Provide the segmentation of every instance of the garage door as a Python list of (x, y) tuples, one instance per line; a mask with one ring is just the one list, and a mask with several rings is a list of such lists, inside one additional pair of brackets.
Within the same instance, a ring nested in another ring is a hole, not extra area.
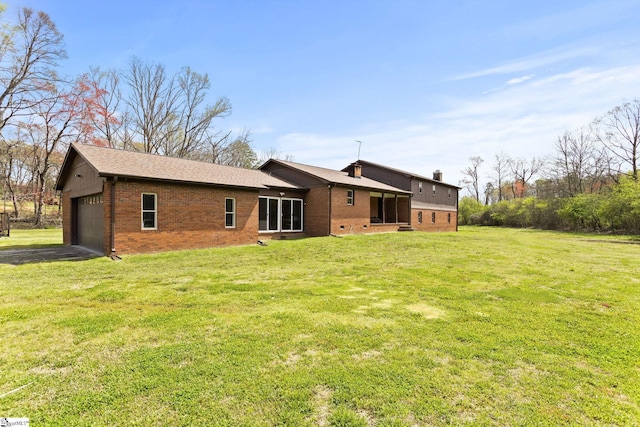
[(78, 245), (95, 250), (103, 254), (104, 226), (104, 220), (103, 197), (102, 193), (79, 198), (77, 202), (77, 241)]

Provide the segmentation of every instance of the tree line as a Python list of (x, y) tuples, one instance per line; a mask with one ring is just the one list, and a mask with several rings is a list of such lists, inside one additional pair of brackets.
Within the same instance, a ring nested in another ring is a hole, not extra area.
[(211, 101), (209, 76), (184, 67), (174, 74), (169, 74), (163, 64), (148, 64), (139, 58), (131, 58), (126, 69), (118, 70), (93, 67), (80, 76), (69, 78), (60, 74), (62, 64), (67, 57), (63, 35), (45, 12), (24, 8), (18, 10), (16, 20), (6, 18), (6, 6), (0, 5), (0, 147), (0, 170), (4, 203), (9, 203), (14, 218), (19, 217), (22, 203), (33, 203), (33, 223), (41, 226), (43, 206), (58, 202), (53, 187), (67, 148), (73, 142), (98, 145), (249, 168), (254, 167), (271, 157), (282, 157), (276, 150), (258, 153), (253, 149), (250, 131), (242, 131), (237, 134), (217, 128), (218, 121), (231, 114), (232, 104), (226, 97), (218, 97)]
[(470, 192), (459, 202), (459, 223), (470, 225), (498, 225), (565, 230), (606, 231), (640, 234), (640, 184), (638, 180), (638, 160), (640, 145), (640, 98), (624, 102), (581, 128), (565, 132), (557, 137), (554, 152), (546, 157), (526, 159), (512, 158), (503, 151), (495, 155), (489, 172), (484, 176), (488, 179), (483, 188), (481, 181), (484, 159), (478, 156), (471, 157), (469, 166), (462, 171), (464, 177), (460, 184)]

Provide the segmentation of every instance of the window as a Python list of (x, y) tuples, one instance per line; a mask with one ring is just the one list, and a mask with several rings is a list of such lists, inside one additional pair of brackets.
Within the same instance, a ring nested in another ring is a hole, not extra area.
[(434, 212), (432, 212), (431, 219), (432, 219), (432, 223), (435, 223), (436, 221), (436, 213)]
[(235, 220), (236, 214), (236, 200), (233, 198), (225, 198), (225, 228), (235, 228), (236, 224)]
[(300, 199), (282, 198), (266, 197), (259, 197), (259, 231), (269, 231), (274, 232), (283, 231), (287, 232), (292, 231), (302, 231), (303, 227), (303, 201)]
[(435, 196), (436, 196), (436, 185), (433, 185), (432, 188), (432, 195)]
[(451, 223), (451, 213), (448, 213), (447, 218), (448, 223)]
[(142, 229), (157, 229), (157, 195), (152, 193), (142, 193), (142, 198), (141, 202), (142, 206)]
[(421, 224), (423, 220), (422, 215), (423, 217), (422, 212), (423, 211), (419, 211), (418, 214), (418, 223), (420, 223)]
[(422, 194), (423, 188), (423, 183), (421, 182), (418, 183), (419, 194)]
[(448, 198), (451, 198), (452, 193), (451, 189), (448, 189)]
[(350, 189), (348, 189), (347, 192), (347, 205), (354, 205), (354, 190)]
[(259, 231), (278, 231), (278, 213), (279, 203), (277, 198), (273, 198), (259, 197)]

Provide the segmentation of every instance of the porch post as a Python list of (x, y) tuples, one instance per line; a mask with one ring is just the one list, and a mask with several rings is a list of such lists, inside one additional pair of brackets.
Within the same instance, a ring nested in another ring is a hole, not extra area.
[(398, 213), (398, 195), (396, 194), (394, 195), (395, 203), (395, 222), (397, 223), (399, 222)]

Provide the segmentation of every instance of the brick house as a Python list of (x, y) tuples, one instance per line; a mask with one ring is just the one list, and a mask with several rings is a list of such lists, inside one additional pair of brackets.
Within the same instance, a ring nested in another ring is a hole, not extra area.
[(308, 236), (314, 236), (384, 232), (410, 228), (410, 200), (411, 192), (362, 176), (360, 166), (354, 162), (347, 171), (339, 171), (287, 161), (271, 159), (260, 167), (261, 170), (307, 190), (305, 201), (305, 230)]
[[(362, 160), (356, 161), (361, 167), (361, 175), (410, 192), (412, 194), (411, 201), (411, 226), (420, 231), (457, 231), (458, 194), (461, 187), (443, 182), (441, 172), (437, 169), (433, 174), (433, 178), (429, 178), (405, 171)], [(345, 172), (351, 169), (353, 164), (343, 169)]]
[[(365, 170), (375, 175), (376, 169), (366, 162), (355, 163), (341, 171), (272, 159), (256, 170), (239, 168), (137, 152), (73, 143), (67, 152), (55, 187), (62, 195), (64, 244), (82, 246), (106, 255), (163, 251), (255, 243), (259, 240), (420, 229), (438, 231), (455, 229), (458, 187), (423, 179), (451, 192), (438, 203), (434, 200), (424, 201), (417, 187), (420, 177), (412, 176), (407, 185), (392, 168), (386, 177), (366, 176)], [(422, 227), (426, 214), (420, 212), (438, 211), (433, 227)], [(440, 225), (442, 214), (449, 214), (448, 221)]]
[(106, 255), (113, 254), (151, 252), (255, 243), (259, 238), (258, 196), (285, 193), (302, 198), (304, 193), (297, 186), (256, 170), (236, 168), (189, 160), (88, 145), (72, 144), (67, 153), (55, 187), (62, 193), (63, 222), (63, 242), (67, 245), (80, 245)]

